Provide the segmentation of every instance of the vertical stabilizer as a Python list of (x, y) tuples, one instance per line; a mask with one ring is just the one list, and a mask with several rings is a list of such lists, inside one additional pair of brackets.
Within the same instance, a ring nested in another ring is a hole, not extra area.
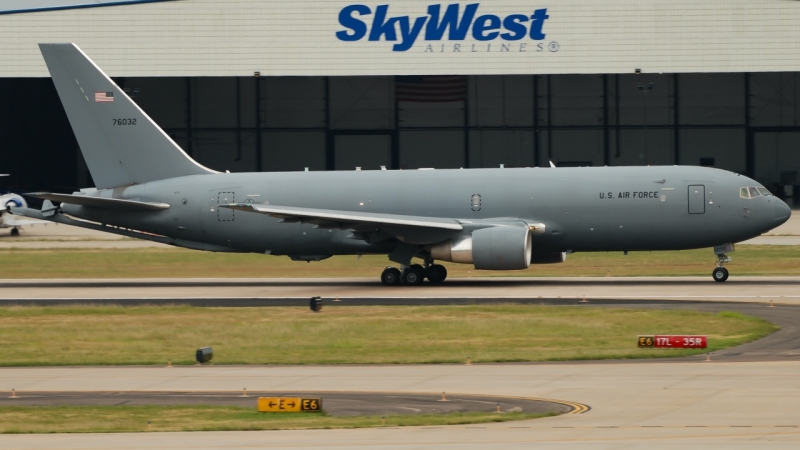
[(61, 44), (39, 44), (42, 54), (97, 188), (107, 188), (145, 183), (151, 181), (191, 175), (215, 173), (194, 161), (168, 136), (98, 67), (74, 43)]

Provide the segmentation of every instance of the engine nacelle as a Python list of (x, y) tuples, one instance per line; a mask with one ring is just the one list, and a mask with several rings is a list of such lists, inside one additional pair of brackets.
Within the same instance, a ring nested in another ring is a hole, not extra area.
[(516, 226), (498, 226), (473, 231), (471, 235), (457, 238), (434, 245), (430, 248), (431, 256), (436, 260), (460, 263), (472, 263), (476, 269), (485, 270), (519, 270), (529, 268), (532, 254), (532, 242), (529, 228)]
[(16, 194), (8, 194), (0, 196), (0, 205), (2, 208), (3, 212), (9, 211), (13, 207), (27, 207), (27, 204), (23, 197)]

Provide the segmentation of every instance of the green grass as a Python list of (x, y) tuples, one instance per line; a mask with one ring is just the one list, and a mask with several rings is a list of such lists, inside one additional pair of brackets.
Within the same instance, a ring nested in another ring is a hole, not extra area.
[(474, 362), (493, 362), (666, 357), (704, 353), (700, 350), (660, 350), (635, 348), (638, 334), (708, 334), (710, 351), (732, 346), (757, 339), (775, 331), (777, 327), (760, 319), (733, 313), (712, 314), (681, 310), (669, 311), (522, 305), (482, 305), (477, 306), (326, 306), (321, 314), (312, 313), (306, 308), (277, 307), (265, 308), (215, 308), (180, 306), (138, 307), (101, 306), (0, 307), (0, 366), (58, 365), (165, 364), (169, 358), (175, 364), (192, 364), (195, 348), (210, 345), (214, 347), (214, 364), (341, 364), (460, 363), (470, 356)]
[(554, 414), (505, 413), (461, 413), (418, 415), (385, 415), (385, 426), (380, 416), (330, 416), (319, 413), (259, 413), (253, 408), (212, 406), (58, 406), (54, 407), (0, 407), (0, 433), (9, 434), (32, 433), (95, 433), (165, 431), (213, 431), (258, 430), (360, 428), (387, 426), (451, 425), (511, 421), (546, 417)]
[[(358, 260), (353, 256), (334, 257), (320, 262), (308, 263), (290, 261), (288, 257), (268, 256), (257, 254), (240, 254), (214, 253), (176, 249), (0, 249), (0, 275), (6, 279), (25, 278), (202, 278), (251, 277), (268, 278), (305, 277), (368, 277), (376, 280), (384, 266), (393, 265), (385, 256), (365, 256)], [(536, 265), (524, 271), (478, 271), (468, 265), (445, 263), (451, 277), (495, 276), (614, 276), (709, 275), (714, 266), (715, 257), (711, 249), (659, 252), (631, 252), (627, 257), (620, 253), (578, 253), (569, 255), (566, 264)], [(737, 275), (800, 275), (800, 246), (774, 246), (742, 245), (732, 254), (733, 262), (727, 266)]]

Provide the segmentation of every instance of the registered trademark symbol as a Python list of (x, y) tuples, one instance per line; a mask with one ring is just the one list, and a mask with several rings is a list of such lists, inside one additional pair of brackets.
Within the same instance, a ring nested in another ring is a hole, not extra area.
[(558, 52), (560, 48), (560, 46), (557, 41), (554, 41), (550, 42), (548, 47), (551, 52)]

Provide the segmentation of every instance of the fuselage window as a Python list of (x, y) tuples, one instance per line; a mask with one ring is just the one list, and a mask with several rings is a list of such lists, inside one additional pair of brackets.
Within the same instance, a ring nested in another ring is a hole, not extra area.
[(740, 189), (740, 197), (743, 198), (749, 199), (750, 197), (748, 189), (749, 188), (743, 187), (741, 188)]
[(750, 187), (748, 188), (750, 195), (750, 197), (753, 198), (757, 197), (761, 195), (756, 187)]

